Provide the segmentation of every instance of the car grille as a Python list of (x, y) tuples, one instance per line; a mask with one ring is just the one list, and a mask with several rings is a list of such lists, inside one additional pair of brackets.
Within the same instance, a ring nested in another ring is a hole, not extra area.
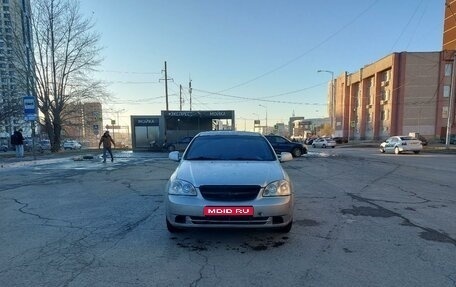
[(224, 185), (206, 185), (204, 186), (200, 186), (199, 189), (204, 199), (208, 200), (221, 201), (241, 201), (252, 200), (256, 198), (262, 186), (252, 185), (245, 186), (245, 185), (240, 186)]

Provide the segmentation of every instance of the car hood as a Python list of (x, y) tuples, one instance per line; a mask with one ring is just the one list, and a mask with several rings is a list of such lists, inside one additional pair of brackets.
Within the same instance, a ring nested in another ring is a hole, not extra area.
[(176, 171), (175, 176), (179, 179), (190, 182), (196, 187), (203, 185), (259, 185), (264, 187), (269, 183), (277, 180), (288, 179), (287, 175), (282, 168), (279, 162), (273, 161), (251, 161), (247, 162), (231, 161), (183, 161)]

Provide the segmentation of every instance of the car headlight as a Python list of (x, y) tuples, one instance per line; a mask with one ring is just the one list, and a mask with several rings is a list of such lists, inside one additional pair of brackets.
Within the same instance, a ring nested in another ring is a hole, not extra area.
[(291, 194), (291, 187), (289, 182), (285, 180), (280, 180), (282, 181), (276, 181), (271, 183), (266, 186), (263, 192), (263, 196), (267, 197), (280, 196), (287, 196)]
[(180, 180), (173, 180), (169, 185), (168, 190), (168, 194), (175, 195), (195, 196), (197, 195), (196, 190), (194, 186), (190, 183), (186, 181)]

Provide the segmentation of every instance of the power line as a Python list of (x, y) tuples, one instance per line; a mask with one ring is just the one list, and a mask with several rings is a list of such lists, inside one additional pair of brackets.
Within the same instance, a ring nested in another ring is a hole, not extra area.
[(93, 71), (100, 72), (111, 73), (128, 74), (132, 74), (149, 75), (159, 75), (162, 73), (156, 72), (140, 72), (128, 71), (112, 70), (108, 70), (96, 69)]
[(240, 83), (223, 90), (218, 92), (224, 92), (246, 85), (257, 80), (273, 73), (284, 68), (289, 65), (297, 61), (308, 54), (319, 48), (354, 23), (366, 13), (380, 1), (376, 0), (375, 1), (350, 21), (324, 39), (316, 45), (303, 53), (279, 66), (275, 68), (261, 74), (249, 80)]
[(207, 93), (224, 97), (240, 99), (252, 101), (257, 101), (275, 103), (289, 104), (304, 105), (326, 105), (328, 104), (312, 103), (304, 103), (300, 102), (282, 101), (272, 100), (262, 99), (252, 98), (237, 96), (224, 94), (217, 92), (212, 92), (194, 88), (192, 89), (200, 92)]

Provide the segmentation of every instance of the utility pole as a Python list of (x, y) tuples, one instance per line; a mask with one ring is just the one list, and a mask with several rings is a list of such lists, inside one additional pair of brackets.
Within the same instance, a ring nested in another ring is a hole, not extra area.
[(168, 79), (167, 72), (167, 63), (165, 60), (164, 64), (165, 68), (164, 69), (165, 77), (164, 79), (160, 79), (160, 81), (163, 80), (165, 81), (165, 89), (166, 105), (166, 111), (170, 110), (169, 109), (168, 92), (168, 83), (167, 85), (168, 80), (174, 80), (171, 78), (172, 79)]
[(182, 111), (182, 85), (178, 86), (180, 87), (180, 111)]
[(165, 88), (166, 104), (166, 108), (167, 112), (169, 110), (168, 97), (168, 91), (167, 80), (168, 82), (167, 75), (167, 63), (166, 61), (164, 62), (165, 68)]
[(191, 84), (192, 80), (190, 78), (189, 83), (189, 92), (188, 90), (189, 94), (190, 110), (191, 112), (192, 108), (192, 88)]

